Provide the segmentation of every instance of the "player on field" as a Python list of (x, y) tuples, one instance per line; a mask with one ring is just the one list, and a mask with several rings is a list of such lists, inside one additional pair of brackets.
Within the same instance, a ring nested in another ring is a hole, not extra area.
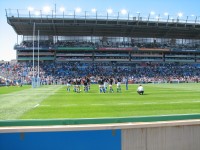
[(76, 79), (76, 85), (77, 83), (76, 88), (76, 92), (79, 93), (80, 93), (81, 80), (81, 77), (80, 77)]
[(112, 86), (114, 81), (112, 77), (109, 78), (109, 82), (110, 94), (112, 92), (113, 94), (114, 91)]
[(122, 80), (119, 76), (117, 79), (117, 92), (121, 92), (121, 82)]
[(125, 77), (125, 80), (126, 90), (128, 90), (128, 77)]
[(70, 92), (71, 82), (72, 82), (70, 78), (68, 78), (67, 81), (67, 92)]
[(142, 85), (139, 85), (137, 89), (137, 93), (140, 95), (143, 95), (144, 93), (144, 89)]
[(104, 80), (104, 90), (106, 93), (108, 84), (108, 79), (106, 77)]
[(103, 77), (101, 76), (98, 81), (99, 87), (99, 92), (102, 93), (104, 92), (105, 93), (103, 85), (104, 83)]
[(90, 82), (91, 82), (89, 77), (87, 77), (86, 79), (87, 81), (87, 85), (89, 91), (90, 89)]
[(88, 92), (88, 81), (86, 76), (83, 80), (84, 90), (86, 92)]
[(76, 92), (77, 82), (75, 77), (73, 80), (73, 82), (74, 92)]

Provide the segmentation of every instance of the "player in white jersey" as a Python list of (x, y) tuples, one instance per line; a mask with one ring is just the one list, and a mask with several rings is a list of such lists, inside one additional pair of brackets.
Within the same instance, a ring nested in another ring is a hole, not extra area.
[(117, 92), (121, 92), (121, 78), (119, 76), (117, 79)]
[(72, 82), (70, 78), (68, 78), (67, 81), (67, 92), (70, 92), (71, 82)]
[(104, 92), (108, 91), (107, 90), (108, 83), (108, 79), (106, 77), (104, 80)]

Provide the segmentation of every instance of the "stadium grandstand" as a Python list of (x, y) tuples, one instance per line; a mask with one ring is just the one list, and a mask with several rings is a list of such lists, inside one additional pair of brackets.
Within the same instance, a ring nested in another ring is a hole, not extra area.
[[(136, 83), (161, 82), (171, 82), (177, 80), (184, 82), (198, 82), (200, 77), (200, 26), (196, 19), (192, 22), (188, 20), (170, 19), (169, 16), (165, 20), (151, 17), (145, 18), (140, 16), (134, 17), (120, 18), (119, 14), (114, 17), (109, 16), (108, 13), (103, 16), (96, 14), (92, 16), (86, 13), (82, 15), (76, 13), (69, 15), (64, 14), (60, 15), (53, 14), (43, 14), (35, 15), (30, 12), (25, 14), (19, 10), (6, 10), (7, 21), (14, 29), (18, 36), (22, 36), (22, 41), (17, 41), (14, 47), (16, 51), (17, 59), (17, 64), (11, 64), (5, 63), (0, 65), (2, 71), (0, 75), (11, 80), (23, 80), (23, 83), (29, 84), (33, 75), (33, 62), (41, 61), (39, 66), (41, 81), (45, 84), (64, 83), (66, 76), (96, 76), (101, 75), (108, 76), (112, 75), (119, 76), (129, 76), (129, 80)], [(34, 66), (34, 70), (38, 71), (38, 66)]]
[[(79, 7), (77, 10), (59, 12), (50, 8), (48, 13), (41, 10), (6, 10), (7, 22), (17, 34), (17, 42), (13, 45), (16, 52), (16, 61), (0, 62), (0, 87), (0, 103), (0, 150), (11, 150), (15, 149), (26, 150), (42, 150), (46, 149), (51, 150), (71, 149), (76, 150), (182, 150), (200, 150), (200, 101), (199, 97), (200, 67), (200, 23), (199, 16), (188, 17), (184, 20), (180, 15), (173, 19), (167, 14), (163, 16), (152, 16), (150, 12), (147, 17), (142, 17), (138, 11), (135, 17), (124, 10), (124, 16), (119, 12), (115, 15), (109, 13), (112, 9), (107, 10), (107, 12), (98, 12), (92, 8), (93, 12), (85, 11), (81, 12)], [(134, 9), (140, 6), (135, 3), (122, 2)], [(149, 6), (147, 2), (141, 2), (142, 10)], [(165, 8), (167, 3), (162, 3), (161, 9)], [(171, 0), (169, 9), (173, 5), (177, 6)], [(100, 2), (104, 7), (108, 3)], [(81, 1), (75, 3), (81, 5)], [(70, 7), (71, 2), (66, 4)], [(157, 4), (151, 1), (152, 5)]]

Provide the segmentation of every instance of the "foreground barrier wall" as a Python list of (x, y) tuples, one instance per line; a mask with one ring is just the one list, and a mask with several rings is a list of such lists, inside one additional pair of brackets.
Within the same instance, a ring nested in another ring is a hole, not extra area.
[(116, 130), (114, 134), (113, 134), (111, 130), (101, 130), (97, 131), (93, 130), (95, 131), (72, 131), (64, 132), (66, 131), (56, 132), (33, 132), (23, 133), (25, 132), (17, 133), (4, 133), (0, 134), (0, 150), (113, 150), (120, 150), (121, 148), (121, 134), (120, 130)]
[(122, 150), (200, 150), (200, 125), (187, 125), (185, 126), (164, 127), (145, 128), (131, 129), (126, 129), (122, 130)]
[(192, 120), (166, 121), (148, 122), (135, 122), (118, 123), (96, 124), (89, 124), (67, 125), (29, 126), (2, 126), (0, 122), (0, 150), (45, 150), (87, 150), (200, 150), (200, 119), (194, 119)]

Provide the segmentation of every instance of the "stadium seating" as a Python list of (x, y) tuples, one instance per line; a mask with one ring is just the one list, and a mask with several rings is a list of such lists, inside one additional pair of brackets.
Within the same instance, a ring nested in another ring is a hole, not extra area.
[[(188, 64), (166, 63), (141, 63), (135, 64), (131, 63), (101, 62), (90, 63), (72, 62), (67, 62), (65, 63), (40, 63), (40, 73), (39, 75), (41, 79), (41, 84), (65, 84), (67, 77), (78, 77), (91, 76), (95, 78), (99, 76), (112, 76), (116, 77), (121, 76), (126, 77), (128, 76), (132, 83), (150, 83), (171, 82), (177, 80), (181, 82), (196, 82), (200, 81), (200, 64)], [(23, 82), (23, 84), (31, 84), (31, 79), (33, 74), (33, 70), (32, 63), (28, 63), (22, 62), (24, 63), (20, 63), (10, 64), (8, 63), (0, 65), (0, 76), (4, 77), (10, 81), (14, 84), (17, 82)], [(34, 69), (35, 72), (35, 76), (37, 76), (37, 71), (38, 69), (36, 65)]]

